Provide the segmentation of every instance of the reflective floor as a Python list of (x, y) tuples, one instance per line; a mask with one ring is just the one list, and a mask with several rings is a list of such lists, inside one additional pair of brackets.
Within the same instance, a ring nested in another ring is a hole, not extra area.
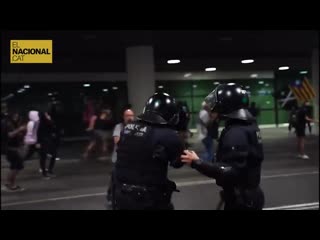
[[(56, 178), (49, 180), (44, 180), (40, 178), (38, 160), (31, 160), (26, 162), (25, 170), (19, 175), (18, 182), (27, 190), (16, 193), (1, 192), (1, 208), (7, 210), (24, 210), (35, 209), (66, 210), (70, 209), (77, 210), (106, 210), (105, 203), (105, 194), (109, 180), (111, 167), (109, 159), (98, 161), (85, 161), (79, 160), (86, 141), (64, 143), (60, 151), (61, 160), (56, 162)], [(262, 187), (265, 193), (266, 200), (265, 209), (319, 209), (319, 138), (315, 136), (307, 136), (306, 152), (311, 159), (303, 160), (296, 157), (296, 140), (294, 135), (288, 135), (286, 127), (276, 129), (262, 129), (262, 136), (264, 140), (265, 156), (262, 173)], [(187, 166), (177, 170), (170, 169), (169, 176), (177, 183), (180, 193), (175, 193), (173, 197), (175, 208), (179, 210), (215, 210), (219, 200), (219, 189), (212, 180), (201, 175)], [(8, 168), (6, 160), (1, 157), (1, 184), (3, 184)], [(191, 141), (193, 151), (202, 152), (202, 145), (196, 142), (196, 135)]]

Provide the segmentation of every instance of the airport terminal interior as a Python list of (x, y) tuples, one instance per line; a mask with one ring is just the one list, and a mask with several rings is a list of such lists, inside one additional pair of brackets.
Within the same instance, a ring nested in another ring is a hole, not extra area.
[[(262, 134), (265, 159), (262, 165), (261, 187), (265, 194), (265, 210), (280, 210), (291, 209), (296, 210), (319, 209), (319, 122), (311, 122), (311, 131), (306, 125), (305, 148), (308, 159), (299, 158), (297, 148), (297, 139), (294, 130), (288, 130), (292, 109), (306, 101), (310, 103), (309, 117), (319, 121), (319, 30), (196, 30), (177, 30), (161, 30), (47, 31), (4, 31), (1, 38), (1, 116), (17, 111), (25, 121), (30, 110), (54, 113), (60, 129), (61, 136), (55, 168), (56, 177), (44, 180), (39, 172), (39, 156), (35, 152), (30, 159), (24, 161), (24, 169), (17, 175), (17, 182), (26, 189), (20, 192), (5, 192), (4, 185), (10, 168), (5, 152), (1, 152), (1, 210), (109, 210), (106, 195), (112, 169), (112, 154), (114, 146), (110, 144), (106, 153), (89, 159), (84, 159), (83, 154), (91, 138), (88, 132), (89, 117), (99, 108), (108, 109), (113, 124), (121, 122), (124, 109), (131, 108), (136, 115), (141, 114), (148, 98), (156, 92), (167, 93), (186, 106), (190, 115), (188, 140), (188, 148), (202, 154), (205, 150), (199, 138), (199, 113), (203, 106), (204, 98), (219, 85), (234, 83), (241, 85), (249, 94), (250, 104), (254, 102), (258, 111), (256, 118)], [(215, 210), (219, 201), (219, 189), (214, 180), (204, 176), (188, 166), (184, 166), (180, 169), (169, 168), (169, 178), (175, 181), (180, 192), (173, 193), (173, 204), (176, 210)], [(11, 62), (11, 40), (52, 40), (52, 63), (17, 64)], [(304, 91), (298, 93), (293, 87), (299, 83), (303, 83)], [(219, 134), (224, 127), (224, 123), (219, 121)], [(219, 142), (214, 140), (214, 152), (217, 148)], [(5, 144), (2, 137), (1, 144)]]

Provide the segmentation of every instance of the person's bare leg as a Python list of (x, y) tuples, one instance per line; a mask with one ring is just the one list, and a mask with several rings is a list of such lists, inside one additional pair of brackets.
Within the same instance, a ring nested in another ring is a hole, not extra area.
[(91, 141), (85, 151), (84, 155), (83, 156), (85, 159), (88, 158), (89, 153), (94, 147), (96, 143), (95, 141)]
[(18, 172), (17, 170), (10, 170), (10, 171), (7, 177), (7, 185), (12, 188), (13, 187), (17, 186), (16, 185), (16, 179)]
[(102, 153), (105, 153), (103, 154), (107, 153), (107, 148), (108, 146), (106, 141), (108, 140), (103, 140), (101, 144), (102, 144)]

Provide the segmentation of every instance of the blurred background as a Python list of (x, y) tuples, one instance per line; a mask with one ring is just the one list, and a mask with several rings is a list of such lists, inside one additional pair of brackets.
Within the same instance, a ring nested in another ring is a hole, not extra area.
[[(84, 126), (78, 119), (82, 118), (88, 103), (92, 102), (111, 108), (116, 121), (120, 120), (121, 112), (124, 106), (130, 103), (137, 112), (141, 112), (144, 101), (155, 91), (167, 92), (187, 104), (191, 115), (190, 128), (195, 128), (196, 117), (200, 109), (203, 98), (219, 83), (238, 82), (246, 88), (259, 109), (258, 124), (273, 127), (287, 123), (289, 111), (294, 101), (289, 101), (283, 107), (281, 99), (285, 99), (289, 92), (288, 84), (292, 81), (307, 77), (317, 90), (318, 88), (312, 77), (312, 55), (318, 47), (318, 32), (309, 30), (226, 31), (131, 31), (120, 30), (116, 31), (8, 31), (3, 33), (2, 50), (1, 97), (7, 100), (1, 102), (2, 109), (15, 109), (19, 111), (27, 111), (31, 108), (45, 109), (54, 107), (69, 120), (64, 121), (65, 135), (70, 136), (82, 135)], [(9, 39), (53, 39), (53, 64), (10, 64), (9, 60)]]
[[(265, 157), (263, 162), (261, 185), (266, 197), (265, 209), (319, 209), (319, 125), (311, 123), (306, 132), (305, 152), (309, 157), (298, 156), (296, 134), (288, 126), (289, 119), (295, 114), (292, 107), (303, 102), (302, 96), (299, 102), (288, 86), (296, 86), (301, 94), (308, 94), (307, 88), (302, 89), (298, 86), (306, 78), (316, 95), (307, 98), (311, 104), (309, 108), (309, 116), (319, 121), (319, 30), (278, 30), (180, 31), (168, 30), (58, 31), (3, 31), (1, 37), (1, 117), (5, 119), (5, 113), (19, 112), (27, 122), (27, 113), (31, 110), (48, 111), (53, 118), (61, 135), (61, 144), (57, 144), (58, 152), (55, 169), (57, 177), (43, 182), (39, 169), (39, 156), (35, 154), (25, 162), (25, 167), (18, 177), (18, 181), (27, 190), (21, 193), (1, 192), (1, 209), (42, 209), (65, 210), (69, 209), (106, 210), (106, 192), (112, 169), (111, 160), (113, 141), (110, 132), (108, 141), (108, 153), (99, 155), (93, 151), (92, 158), (87, 155), (92, 142), (92, 134), (89, 130), (90, 122), (98, 111), (107, 112), (108, 131), (122, 120), (122, 113), (125, 108), (132, 108), (137, 116), (142, 111), (146, 100), (155, 92), (166, 92), (176, 98), (187, 109), (190, 132), (185, 132), (188, 148), (202, 154), (206, 152), (197, 132), (197, 128), (202, 101), (219, 83), (239, 83), (248, 91), (251, 103), (256, 102), (257, 121), (261, 130)], [(173, 195), (173, 202), (176, 209), (215, 209), (219, 200), (219, 188), (214, 182), (188, 166), (178, 169), (169, 169), (169, 178), (176, 182), (181, 192)], [(10, 40), (46, 40), (53, 40), (53, 64), (10, 64)], [(1, 159), (1, 182), (3, 186), (10, 169), (6, 157), (2, 152)], [(217, 139), (211, 139), (213, 144), (216, 151)]]

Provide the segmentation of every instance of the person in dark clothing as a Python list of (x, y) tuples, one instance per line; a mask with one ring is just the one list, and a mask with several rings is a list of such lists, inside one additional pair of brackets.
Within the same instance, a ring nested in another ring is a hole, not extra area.
[(289, 124), (288, 129), (290, 133), (292, 129), (292, 128), (296, 128), (297, 120), (297, 107), (294, 105), (291, 110), (289, 114)]
[(64, 120), (63, 115), (61, 112), (61, 110), (57, 110), (57, 108), (55, 104), (53, 104), (50, 109), (49, 114), (51, 117), (52, 121), (53, 121), (56, 128), (56, 136), (55, 141), (56, 151), (57, 157), (56, 155), (56, 160), (60, 159), (58, 155), (58, 150), (60, 146), (61, 142), (61, 139), (64, 134)]
[(27, 128), (26, 125), (22, 125), (19, 114), (16, 113), (9, 117), (9, 118), (4, 124), (4, 125), (6, 136), (5, 135), (6, 141), (6, 156), (8, 161), (10, 165), (10, 170), (7, 176), (5, 186), (5, 190), (14, 192), (17, 191), (21, 191), (25, 189), (16, 184), (16, 179), (19, 172), (24, 168), (23, 164), (24, 158), (24, 149), (23, 145), (24, 137)]
[(93, 138), (86, 150), (84, 156), (85, 159), (87, 159), (89, 154), (92, 150), (98, 146), (101, 146), (102, 153), (106, 155), (110, 142), (112, 138), (112, 131), (114, 127), (114, 123), (112, 119), (111, 112), (108, 108), (107, 110), (103, 110), (98, 114), (91, 119), (89, 129), (88, 127), (87, 131), (92, 131), (92, 136)]
[(300, 108), (296, 111), (296, 133), (297, 139), (298, 157), (304, 159), (309, 159), (308, 155), (305, 154), (305, 148), (304, 150), (305, 140), (305, 130), (306, 124), (312, 122), (317, 122), (318, 124), (318, 121), (311, 118), (310, 116), (310, 112), (308, 111), (308, 107), (309, 103), (308, 102), (304, 102)]
[(117, 157), (113, 177), (114, 184), (113, 191), (113, 209), (120, 210), (173, 210), (173, 206), (171, 202), (171, 195), (176, 190), (176, 184), (168, 179), (168, 164), (175, 168), (179, 168), (184, 165), (180, 160), (180, 156), (183, 151), (183, 145), (174, 129), (179, 117), (177, 106), (174, 98), (165, 93), (157, 93), (149, 98), (142, 114), (138, 117), (138, 121), (126, 125), (123, 130), (118, 144)]
[[(40, 168), (44, 179), (48, 179), (55, 176), (53, 172), (54, 167), (55, 165), (57, 153), (57, 142), (58, 132), (57, 128), (50, 115), (46, 112), (42, 113), (40, 113), (40, 122), (37, 134), (38, 143), (40, 148)], [(50, 161), (48, 169), (46, 167), (46, 161), (48, 156), (50, 156)]]
[(216, 179), (216, 183), (223, 188), (220, 195), (225, 204), (224, 210), (262, 210), (264, 203), (264, 195), (260, 187), (261, 173), (261, 165), (264, 158), (261, 135), (254, 118), (247, 109), (249, 98), (247, 92), (238, 85), (234, 84), (221, 84), (211, 93), (206, 97), (205, 101), (209, 105), (212, 112), (216, 112), (220, 118), (225, 121), (225, 127), (220, 136), (217, 154), (217, 162), (213, 163), (202, 161), (194, 151), (185, 150), (184, 155), (181, 155), (182, 162), (190, 164), (192, 168), (209, 177)]
[(251, 104), (249, 108), (248, 109), (248, 110), (254, 118), (258, 118), (257, 117), (259, 114), (259, 110), (256, 106), (256, 103), (255, 102), (251, 102)]
[(214, 162), (215, 162), (215, 140), (219, 139), (218, 138), (219, 132), (219, 124), (218, 117), (217, 113), (213, 113), (213, 111), (210, 115), (210, 119), (209, 123), (207, 127), (207, 134), (210, 139), (212, 139), (212, 152), (213, 152), (211, 161)]
[(5, 154), (6, 153), (7, 141), (7, 136), (6, 127), (8, 119), (8, 118), (7, 114), (3, 113), (1, 113), (1, 154)]
[(179, 121), (176, 127), (176, 129), (178, 132), (181, 139), (186, 147), (189, 146), (188, 141), (187, 143), (188, 133), (188, 126), (190, 119), (190, 113), (187, 104), (183, 102), (179, 101), (177, 104), (179, 112)]

